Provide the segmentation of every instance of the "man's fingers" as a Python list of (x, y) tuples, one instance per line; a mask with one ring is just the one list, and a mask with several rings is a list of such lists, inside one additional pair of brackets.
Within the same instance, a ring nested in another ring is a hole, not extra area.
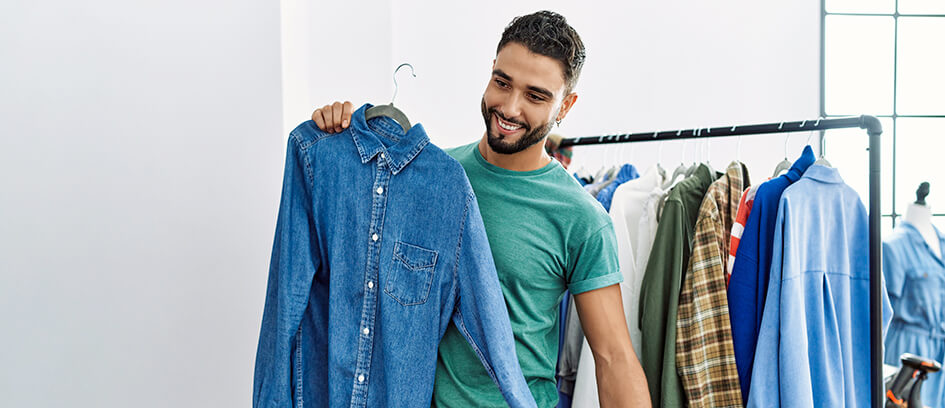
[(316, 109), (312, 114), (312, 119), (316, 124), (318, 128), (326, 132), (326, 128), (324, 119), (322, 115), (322, 109)]
[(320, 109), (321, 113), (325, 126), (322, 130), (331, 133), (335, 133), (334, 124), (331, 112), (333, 107), (330, 105), (326, 105)]
[(343, 129), (349, 126), (353, 110), (353, 105), (350, 101), (346, 101), (343, 105), (342, 124)]
[(342, 123), (343, 106), (341, 102), (334, 102), (331, 108), (331, 119), (333, 128), (336, 132), (340, 132), (343, 130)]

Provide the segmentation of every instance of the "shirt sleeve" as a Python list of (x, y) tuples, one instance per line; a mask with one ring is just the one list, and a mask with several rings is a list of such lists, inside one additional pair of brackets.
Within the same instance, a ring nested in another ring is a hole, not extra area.
[(273, 407), (290, 405), (292, 388), (289, 383), (291, 376), (291, 350), (303, 313), (307, 306), (309, 293), (314, 276), (320, 265), (320, 258), (317, 239), (314, 229), (311, 187), (311, 169), (296, 137), (292, 136), (289, 140), (285, 164), (283, 186), (271, 258), (265, 303), (255, 363), (253, 398), (253, 407)]
[(898, 299), (902, 294), (905, 282), (905, 271), (902, 266), (894, 244), (888, 242), (883, 242), (882, 247), (882, 270), (886, 283), (886, 288), (889, 298)]
[(570, 256), (570, 266), (567, 272), (568, 288), (573, 296), (584, 292), (617, 284), (623, 281), (623, 277), (620, 273), (618, 261), (618, 254), (614, 229), (611, 222), (608, 218), (606, 224), (597, 230), (571, 251)]
[[(781, 384), (782, 386), (781, 374), (787, 370), (801, 376), (806, 376), (809, 370), (799, 369), (795, 371), (790, 367), (782, 367), (786, 363), (790, 365), (791, 361), (785, 361), (781, 353), (782, 347), (782, 323), (781, 318), (782, 274), (784, 255), (782, 245), (774, 245), (770, 274), (770, 279), (765, 300), (761, 322), (758, 333), (755, 355), (766, 357), (752, 360), (751, 385), (749, 392), (747, 407), (754, 408), (777, 406), (782, 406)], [(783, 242), (783, 215), (779, 212), (774, 235), (775, 242)], [(812, 402), (806, 406), (814, 406)], [(799, 365), (804, 361), (798, 361)]]
[(464, 336), (492, 379), (496, 384), (510, 407), (536, 407), (536, 403), (526, 383), (517, 357), (513, 335), (507, 308), (500, 285), (478, 205), (474, 195), (470, 192), (467, 197), (463, 228), (456, 256), (458, 261), (454, 273), (457, 284), (458, 303), (453, 315), (453, 321), (458, 330)]

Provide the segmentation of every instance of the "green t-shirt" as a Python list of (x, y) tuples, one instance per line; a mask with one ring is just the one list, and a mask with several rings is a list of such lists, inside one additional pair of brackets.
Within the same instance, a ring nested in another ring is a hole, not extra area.
[[(539, 407), (554, 407), (558, 400), (555, 371), (558, 354), (559, 306), (566, 288), (576, 294), (620, 283), (624, 279), (618, 269), (616, 240), (611, 221), (603, 207), (555, 160), (540, 169), (526, 172), (510, 171), (488, 163), (478, 151), (478, 142), (446, 151), (462, 164), (477, 198), (509, 313), (519, 361), (529, 387)], [(442, 339), (439, 348), (433, 404), (442, 407), (503, 407), (507, 405), (474, 352), (460, 332), (451, 322)]]

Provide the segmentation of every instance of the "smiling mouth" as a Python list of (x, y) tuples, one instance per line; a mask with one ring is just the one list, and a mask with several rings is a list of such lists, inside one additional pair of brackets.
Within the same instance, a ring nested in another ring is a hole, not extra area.
[(504, 133), (510, 134), (523, 128), (523, 126), (518, 124), (512, 123), (504, 120), (499, 117), (499, 115), (494, 113), (493, 115), (495, 118), (497, 125), (500, 131)]

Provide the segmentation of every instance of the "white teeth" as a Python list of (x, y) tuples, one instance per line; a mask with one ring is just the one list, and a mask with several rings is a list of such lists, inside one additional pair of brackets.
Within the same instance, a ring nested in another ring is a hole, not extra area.
[(498, 125), (504, 129), (510, 131), (518, 130), (521, 126), (513, 126), (505, 124), (502, 120), (497, 120)]

